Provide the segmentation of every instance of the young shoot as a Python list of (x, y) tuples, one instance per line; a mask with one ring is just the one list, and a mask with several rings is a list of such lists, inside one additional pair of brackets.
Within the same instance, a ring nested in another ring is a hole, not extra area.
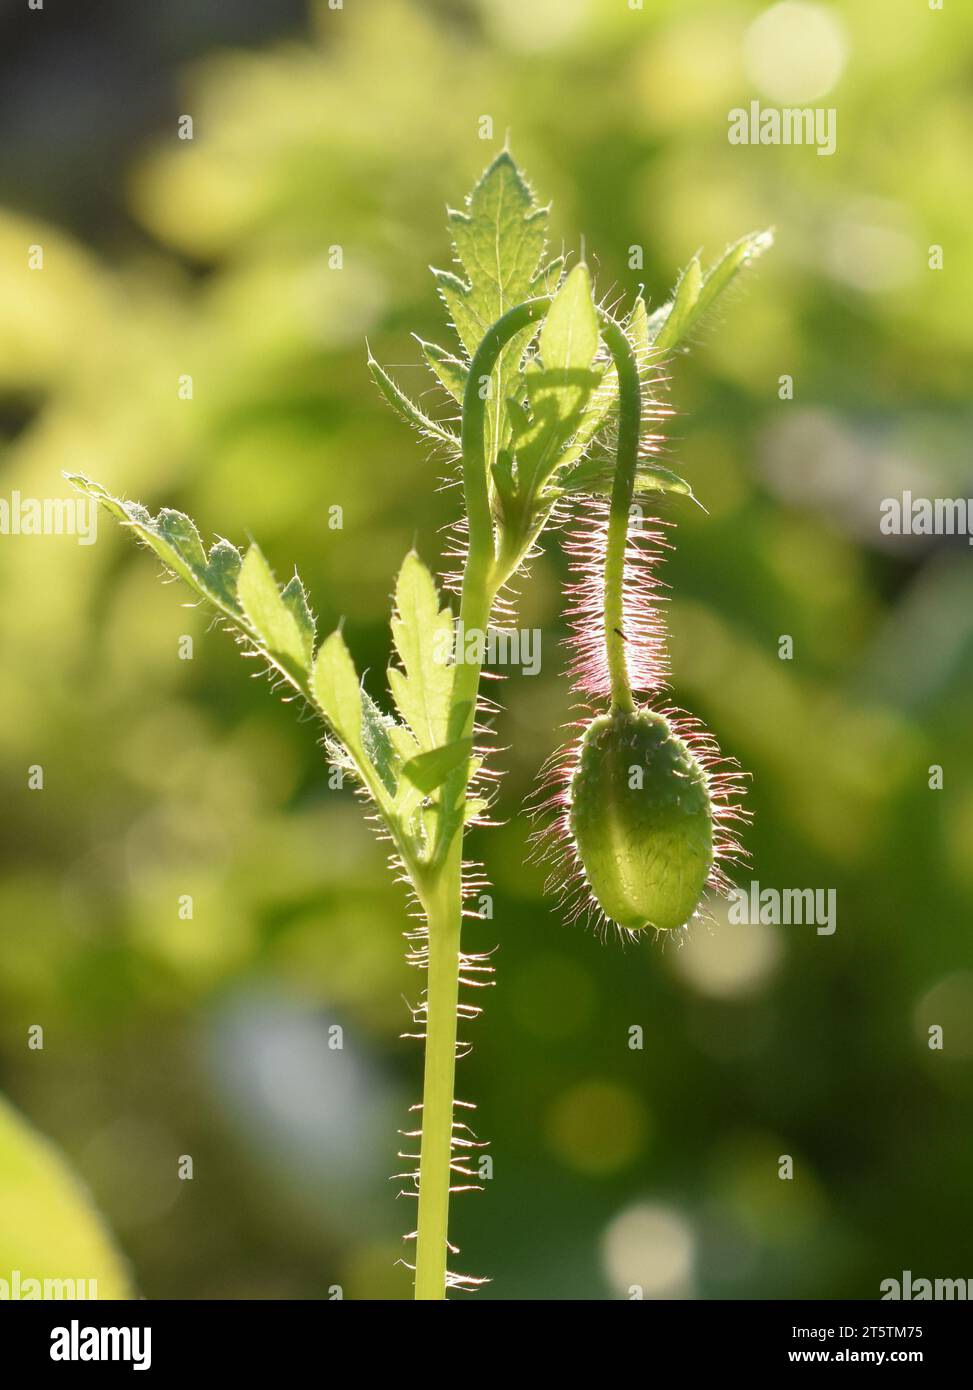
[(456, 525), (461, 569), (444, 586), (460, 598), (455, 613), (417, 552), (407, 554), (396, 579), (387, 699), (366, 692), (340, 629), (320, 640), (307, 592), (297, 576), (281, 587), (257, 544), (243, 554), (225, 539), (205, 547), (193, 520), (166, 507), (155, 514), (78, 474), (71, 480), (150, 548), (263, 664), (275, 685), (321, 717), (329, 755), (353, 774), (376, 814), (422, 910), (421, 928), (407, 934), (409, 959), (424, 973), (424, 989), (414, 1012), (425, 1047), (422, 1096), (407, 1132), (419, 1141), (418, 1168), (405, 1177), (419, 1214), (412, 1242), (416, 1299), (433, 1300), (483, 1281), (448, 1269), (450, 1193), (471, 1186), (469, 1108), (454, 1101), (458, 1019), (478, 1012), (460, 990), (490, 978), (489, 960), (463, 948), (463, 901), (476, 882), (463, 857), (465, 835), (490, 805), (483, 783), (485, 751), (477, 746), (481, 667), (477, 659), (455, 660), (454, 631), (485, 633), (548, 523), (574, 517), (584, 529), (565, 542), (581, 569), (572, 616), (576, 637), (575, 677), (589, 705), (584, 733), (558, 767), (554, 801), (567, 855), (579, 865), (582, 899), (624, 930), (679, 929), (695, 914), (706, 884), (721, 885), (719, 861), (735, 844), (726, 824), (738, 816), (734, 775), (719, 769), (715, 744), (692, 720), (660, 705), (665, 676), (662, 626), (653, 592), (661, 535), (655, 522), (632, 528), (632, 498), (656, 498), (660, 507), (692, 493), (683, 479), (657, 462), (661, 365), (689, 342), (703, 317), (739, 271), (770, 244), (766, 232), (735, 243), (707, 274), (694, 257), (669, 300), (650, 315), (638, 289), (623, 320), (597, 304), (586, 264), (547, 256), (549, 209), (540, 205), (506, 149), (488, 167), (461, 210), (449, 212), (455, 269), (433, 271), (454, 340), (447, 346), (419, 341), (419, 350), (460, 423), (428, 414), (368, 353), (368, 369), (388, 403), (462, 479), (464, 510)]

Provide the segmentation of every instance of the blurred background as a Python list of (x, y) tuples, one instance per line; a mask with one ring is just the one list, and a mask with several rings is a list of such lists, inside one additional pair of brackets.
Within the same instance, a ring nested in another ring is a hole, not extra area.
[[(408, 390), (428, 389), (411, 334), (449, 341), (427, 266), (449, 264), (444, 207), (459, 204), (506, 134), (570, 253), (584, 240), (600, 289), (661, 302), (688, 257), (773, 223), (778, 245), (672, 371), (672, 459), (708, 510), (673, 501), (678, 547), (668, 563), (675, 700), (698, 713), (752, 774), (752, 868), (739, 881), (837, 890), (837, 931), (713, 923), (674, 946), (621, 947), (563, 923), (526, 858), (525, 800), (571, 709), (562, 642), (565, 563), (554, 536), (523, 594), (521, 624), (544, 629), (542, 672), (502, 685), (500, 829), (474, 835), (494, 886), (494, 918), (466, 928), (471, 949), (498, 947), (497, 975), (458, 1078), (495, 1165), (483, 1193), (454, 1201), (455, 1267), (492, 1278), (479, 1298), (694, 1297), (876, 1297), (883, 1277), (973, 1277), (973, 1202), (968, 1181), (973, 1049), (973, 570), (967, 537), (883, 537), (877, 522), (885, 496), (970, 496), (973, 253), (970, 248), (973, 10), (901, 0), (775, 6), (734, 0), (408, 0), (102, 4), (38, 10), (7, 0), (0, 12), (0, 495), (68, 496), (61, 469), (86, 471), (119, 494), (189, 511), (206, 536), (257, 537), (282, 579), (298, 564), (326, 632), (341, 619), (372, 694), (383, 697), (390, 586), (409, 545), (436, 563), (460, 501), (368, 381), (364, 337)], [(0, 536), (0, 764), (3, 828), (0, 1089), (62, 1152), (90, 1189), (146, 1297), (409, 1297), (401, 1240), (415, 1216), (390, 1177), (421, 1079), (418, 1044), (399, 1040), (421, 980), (403, 964), (404, 901), (351, 793), (330, 788), (314, 728), (278, 701), (146, 554), (103, 518), (95, 546), (55, 537)], [(727, 112), (752, 101), (837, 108), (837, 152), (728, 144)]]

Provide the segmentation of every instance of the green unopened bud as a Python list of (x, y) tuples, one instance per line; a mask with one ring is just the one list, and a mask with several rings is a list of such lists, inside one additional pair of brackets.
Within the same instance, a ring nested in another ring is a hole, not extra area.
[(697, 908), (713, 864), (713, 810), (705, 769), (662, 714), (653, 711), (614, 712), (597, 718), (586, 729), (570, 793), (570, 827), (591, 891), (605, 915), (625, 929), (678, 929), (690, 919)]

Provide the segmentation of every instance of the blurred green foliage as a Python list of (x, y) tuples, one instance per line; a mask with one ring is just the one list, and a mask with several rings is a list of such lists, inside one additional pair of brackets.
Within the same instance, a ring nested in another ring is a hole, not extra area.
[(0, 1100), (0, 1263), (3, 1298), (17, 1297), (17, 1288), (30, 1290), (24, 1296), (49, 1297), (51, 1292), (42, 1293), (45, 1280), (55, 1281), (53, 1289), (63, 1286), (72, 1297), (124, 1298), (130, 1296), (128, 1275), (98, 1216), (91, 1211), (90, 1199), (54, 1152), (5, 1101)]
[[(603, 296), (645, 287), (652, 308), (700, 244), (711, 257), (743, 230), (775, 223), (779, 247), (691, 355), (672, 362), (672, 460), (708, 511), (671, 500), (679, 544), (668, 563), (675, 699), (698, 711), (753, 776), (752, 876), (766, 886), (836, 887), (839, 928), (829, 939), (806, 927), (696, 927), (683, 949), (620, 948), (562, 923), (527, 855), (525, 800), (573, 705), (562, 667), (564, 558), (553, 535), (522, 594), (521, 623), (544, 628), (543, 671), (502, 685), (500, 829), (475, 836), (494, 886), (494, 919), (467, 927), (474, 950), (498, 944), (497, 978), (458, 1080), (496, 1165), (486, 1193), (454, 1204), (461, 1267), (493, 1277), (480, 1297), (623, 1297), (628, 1286), (700, 1297), (868, 1296), (904, 1268), (945, 1278), (973, 1273), (968, 1165), (973, 1047), (973, 720), (973, 573), (966, 539), (883, 538), (877, 504), (906, 487), (925, 496), (968, 494), (973, 267), (968, 231), (973, 13), (894, 0), (832, 3), (843, 63), (824, 103), (838, 108), (838, 151), (728, 145), (727, 111), (768, 93), (748, 35), (766, 6), (747, 0), (670, 0), (633, 11), (621, 0), (386, 0), (310, 5), (305, 35), (212, 54), (180, 75), (179, 109), (194, 116), (194, 140), (178, 140), (174, 121), (114, 172), (138, 229), (90, 246), (14, 205), (0, 212), (0, 493), (66, 497), (61, 470), (90, 472), (120, 494), (179, 508), (239, 544), (254, 530), (281, 579), (298, 563), (326, 632), (339, 621), (374, 694), (387, 657), (390, 585), (412, 540), (431, 564), (459, 505), (368, 380), (364, 336), (408, 389), (426, 381), (412, 333), (442, 342), (444, 321), (427, 268), (447, 256), (443, 206), (458, 201), (509, 128), (517, 157), (553, 208), (554, 238), (580, 227)], [(420, 1076), (417, 1045), (398, 1041), (420, 981), (402, 962), (406, 906), (351, 794), (331, 788), (308, 727), (243, 677), (234, 647), (105, 524), (94, 547), (59, 538), (0, 537), (3, 829), (0, 1084), (65, 1151), (92, 1188), (148, 1296), (408, 1296), (409, 1275), (394, 1263), (413, 1215), (388, 1181)], [(43, 272), (27, 270), (27, 247), (44, 246)], [(794, 1155), (795, 1181), (778, 1180), (780, 1154)], [(27, 790), (27, 767), (41, 764), (44, 790)], [(40, 1023), (46, 1047), (28, 1051), (27, 1028)], [(780, 375), (794, 376), (794, 401), (777, 398)], [(929, 245), (944, 246), (944, 270), (928, 269)], [(939, 1023), (945, 1050), (928, 1049), (926, 1028)], [(193, 1182), (176, 1180), (183, 1154), (194, 1157)], [(780, 635), (794, 637), (794, 660), (778, 659)]]

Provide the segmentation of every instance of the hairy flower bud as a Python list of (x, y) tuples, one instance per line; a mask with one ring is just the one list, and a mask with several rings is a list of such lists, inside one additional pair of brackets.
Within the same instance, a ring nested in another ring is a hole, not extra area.
[(696, 910), (714, 862), (714, 814), (706, 770), (663, 714), (651, 710), (615, 712), (595, 718), (583, 735), (580, 756), (570, 786), (569, 825), (590, 889), (606, 917), (628, 930), (651, 928), (669, 930), (681, 928)]

